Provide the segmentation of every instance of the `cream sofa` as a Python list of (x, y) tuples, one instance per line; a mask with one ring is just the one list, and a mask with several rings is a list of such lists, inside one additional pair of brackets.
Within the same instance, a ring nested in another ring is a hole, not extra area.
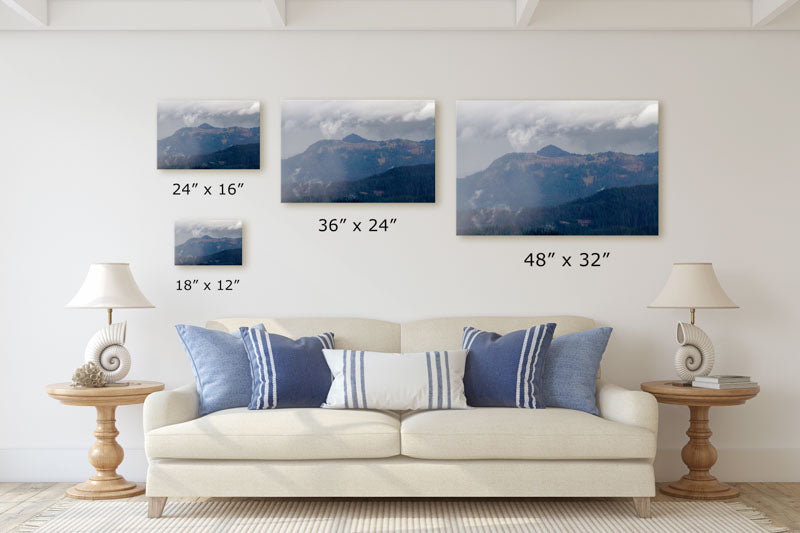
[[(168, 497), (633, 497), (638, 516), (649, 516), (650, 497), (655, 496), (653, 461), (656, 451), (657, 405), (653, 396), (600, 381), (596, 390), (600, 417), (578, 411), (552, 408), (537, 410), (495, 408), (443, 411), (391, 412), (367, 410), (291, 409), (251, 411), (245, 408), (228, 409), (197, 418), (198, 398), (194, 383), (175, 390), (155, 393), (146, 399), (144, 410), (145, 445), (149, 462), (147, 488), (150, 517), (160, 517)], [(295, 338), (332, 330), (337, 348), (395, 352), (409, 352), (459, 348), (464, 325), (504, 333), (546, 322), (557, 322), (556, 336), (593, 328), (592, 319), (568, 316), (545, 317), (473, 317), (432, 319), (400, 324), (374, 320), (338, 318), (231, 318), (212, 321), (206, 327), (232, 332), (241, 326), (264, 323), (269, 331)]]

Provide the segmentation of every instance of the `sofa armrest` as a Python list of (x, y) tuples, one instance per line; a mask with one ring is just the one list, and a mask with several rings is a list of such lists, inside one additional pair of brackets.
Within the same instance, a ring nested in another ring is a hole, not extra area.
[(148, 396), (144, 403), (144, 430), (145, 434), (152, 430), (165, 426), (176, 424), (192, 420), (198, 417), (199, 399), (195, 384), (192, 383), (176, 389), (157, 392)]
[(597, 383), (596, 396), (599, 413), (602, 418), (621, 423), (645, 428), (657, 435), (658, 429), (658, 406), (655, 397), (642, 391), (632, 391), (610, 383), (601, 381)]

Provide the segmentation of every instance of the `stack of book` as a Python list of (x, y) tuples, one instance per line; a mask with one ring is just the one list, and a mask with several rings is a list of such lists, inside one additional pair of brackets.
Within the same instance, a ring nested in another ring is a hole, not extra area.
[(750, 376), (726, 375), (710, 375), (708, 376), (698, 376), (693, 379), (692, 386), (694, 387), (710, 389), (733, 389), (752, 388), (758, 386), (758, 383), (751, 381)]

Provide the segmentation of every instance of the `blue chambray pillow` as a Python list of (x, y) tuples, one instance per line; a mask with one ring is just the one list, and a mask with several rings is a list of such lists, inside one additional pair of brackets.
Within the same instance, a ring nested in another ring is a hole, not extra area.
[[(202, 416), (220, 410), (247, 406), (250, 400), (251, 386), (251, 377), (249, 360), (239, 330), (232, 334), (226, 332), (186, 325), (176, 325), (176, 330), (191, 361), (199, 399), (199, 409), (198, 414)], [(263, 330), (265, 326), (261, 324), (255, 327)]]
[(332, 376), (324, 357), (323, 349), (334, 349), (334, 334), (329, 332), (313, 337), (305, 337), (295, 340), (280, 335), (268, 333), (265, 329), (242, 327), (240, 331), (248, 357), (252, 379), (248, 409), (298, 408), (305, 407), (320, 407), (325, 401), (332, 382)]
[(542, 370), (545, 358), (556, 327), (556, 323), (549, 323), (509, 333), (503, 336), (469, 327), (464, 328), (462, 348), (468, 351), (464, 379), (465, 394), (469, 405), (477, 407), (512, 407), (536, 409), (545, 407), (542, 391)]
[(543, 373), (543, 388), (546, 407), (558, 407), (579, 410), (596, 415), (600, 414), (596, 404), (596, 394), (595, 385), (601, 360), (612, 332), (612, 327), (603, 327), (561, 336), (553, 340), (548, 351)]

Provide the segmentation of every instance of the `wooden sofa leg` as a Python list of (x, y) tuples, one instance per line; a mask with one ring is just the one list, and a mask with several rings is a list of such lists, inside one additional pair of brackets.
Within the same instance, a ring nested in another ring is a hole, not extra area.
[(161, 518), (165, 505), (167, 501), (167, 497), (148, 497), (148, 518)]
[(651, 498), (647, 497), (633, 497), (633, 501), (636, 512), (639, 518), (651, 518)]

